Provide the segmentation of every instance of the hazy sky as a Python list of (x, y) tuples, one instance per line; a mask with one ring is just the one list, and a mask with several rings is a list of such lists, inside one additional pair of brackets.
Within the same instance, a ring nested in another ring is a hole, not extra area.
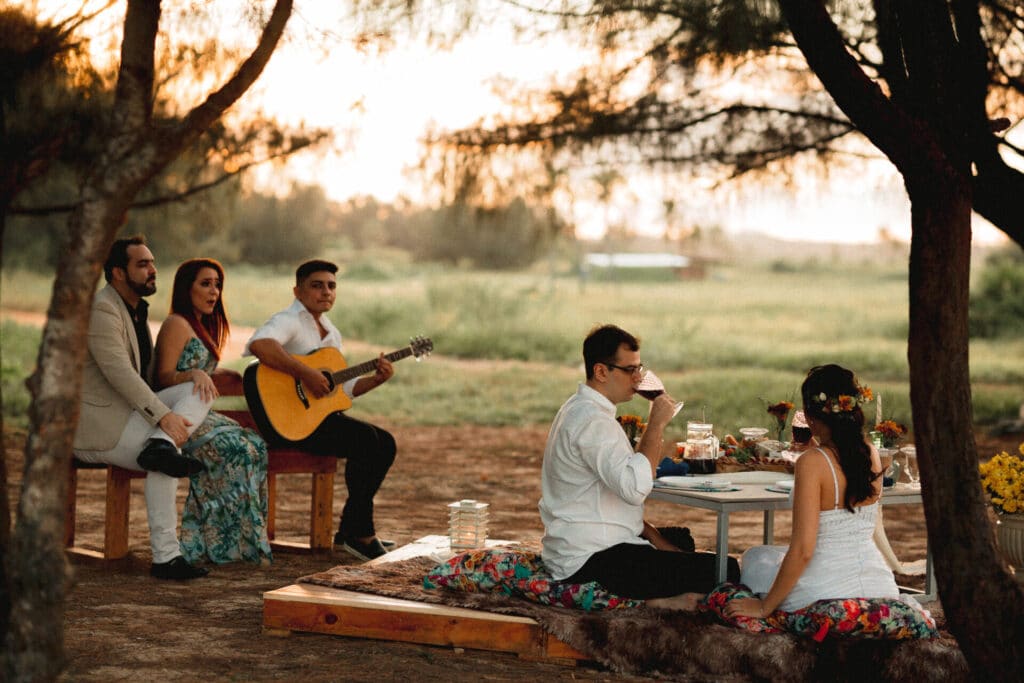
[[(382, 57), (361, 55), (346, 47), (335, 48), (327, 58), (318, 60), (295, 44), (275, 54), (251, 100), (287, 119), (334, 127), (344, 148), (335, 153), (297, 159), (290, 169), (297, 178), (322, 184), (329, 196), (338, 200), (367, 193), (387, 202), (400, 195), (418, 197), (417, 183), (405, 177), (404, 169), (415, 164), (419, 153), (418, 140), (429, 123), (448, 129), (464, 126), (499, 108), (501, 102), (492, 92), (492, 79), (500, 75), (542, 84), (554, 68), (567, 72), (589, 56), (563, 42), (518, 44), (508, 30), (498, 28), (460, 42), (451, 52), (432, 53), (420, 43), (403, 44)], [(878, 161), (865, 168), (836, 172), (831, 182), (810, 178), (793, 189), (732, 186), (727, 191), (714, 193), (691, 185), (667, 191), (678, 200), (685, 197), (684, 218), (706, 227), (717, 225), (729, 231), (770, 232), (781, 238), (847, 242), (873, 242), (883, 227), (895, 236), (910, 239), (909, 205), (900, 178), (886, 161)], [(660, 179), (636, 178), (620, 189), (617, 205), (608, 211), (594, 201), (580, 201), (571, 215), (581, 236), (596, 237), (602, 233), (606, 217), (627, 223), (640, 233), (660, 234), (663, 228), (662, 201), (667, 189)], [(1005, 237), (982, 219), (975, 219), (975, 240), (990, 243)]]
[[(329, 197), (340, 200), (367, 193), (387, 202), (401, 195), (416, 199), (419, 193), (417, 181), (407, 178), (404, 170), (418, 162), (418, 141), (428, 125), (457, 129), (498, 110), (502, 103), (492, 92), (494, 78), (500, 76), (537, 84), (545, 83), (552, 71), (568, 72), (591, 56), (574, 46), (559, 40), (518, 44), (504, 23), (481, 34), (464, 38), (451, 52), (432, 52), (420, 42), (404, 41), (383, 56), (360, 54), (342, 37), (325, 57), (298, 39), (279, 47), (259, 81), (237, 106), (257, 106), (282, 120), (332, 128), (337, 134), (334, 149), (298, 155), (285, 170), (267, 167), (257, 173), (259, 185), (281, 189), (289, 185), (289, 177), (323, 185)], [(714, 193), (693, 183), (674, 186), (663, 178), (634, 177), (618, 190), (616, 205), (608, 209), (589, 199), (580, 200), (570, 209), (581, 237), (600, 236), (606, 220), (624, 222), (639, 233), (658, 234), (664, 227), (662, 199), (668, 195), (682, 204), (681, 215), (687, 223), (736, 231), (770, 232), (782, 238), (851, 242), (873, 241), (882, 227), (898, 237), (909, 238), (909, 206), (899, 177), (887, 162), (881, 161), (846, 172), (836, 172), (829, 183), (810, 177), (789, 189), (732, 185)], [(293, 32), (340, 26), (332, 3), (298, 2), (299, 13), (290, 20)], [(1003, 234), (976, 217), (975, 239), (982, 242), (1001, 241)], [(105, 18), (116, 24), (123, 18), (123, 10), (117, 7)], [(218, 0), (218, 9), (242, 0)], [(1024, 124), (1012, 133), (1024, 139)]]

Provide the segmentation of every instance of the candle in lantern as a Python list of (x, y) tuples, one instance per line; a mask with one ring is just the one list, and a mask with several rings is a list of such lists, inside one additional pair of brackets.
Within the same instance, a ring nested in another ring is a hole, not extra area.
[(875, 422), (876, 426), (883, 421), (882, 403), (881, 394), (876, 392), (875, 399), (876, 403)]
[(460, 552), (480, 548), (485, 546), (487, 538), (488, 504), (469, 499), (466, 499), (449, 504), (449, 535), (451, 551)]

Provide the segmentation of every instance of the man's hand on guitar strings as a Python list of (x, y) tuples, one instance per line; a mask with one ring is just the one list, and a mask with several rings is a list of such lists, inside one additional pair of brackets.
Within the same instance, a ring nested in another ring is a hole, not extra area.
[(330, 392), (331, 388), (329, 380), (320, 370), (305, 365), (300, 379), (312, 395), (317, 398), (321, 398), (325, 396)]

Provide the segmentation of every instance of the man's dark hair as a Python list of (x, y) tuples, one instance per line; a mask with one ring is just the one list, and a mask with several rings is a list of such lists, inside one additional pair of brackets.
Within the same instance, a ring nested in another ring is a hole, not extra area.
[(638, 338), (615, 325), (601, 325), (591, 330), (585, 339), (583, 345), (583, 353), (587, 380), (592, 379), (594, 365), (598, 363), (614, 363), (618, 351), (621, 345), (625, 344), (630, 351), (638, 351), (640, 343)]
[(112, 245), (104, 266), (104, 275), (106, 282), (110, 283), (112, 279), (112, 270), (116, 267), (127, 269), (128, 261), (127, 249), (131, 246), (142, 245), (146, 244), (144, 236), (140, 235), (133, 236), (116, 240)]
[(310, 260), (300, 265), (296, 271), (296, 286), (300, 286), (312, 273), (325, 271), (335, 275), (338, 270), (338, 265), (324, 260)]

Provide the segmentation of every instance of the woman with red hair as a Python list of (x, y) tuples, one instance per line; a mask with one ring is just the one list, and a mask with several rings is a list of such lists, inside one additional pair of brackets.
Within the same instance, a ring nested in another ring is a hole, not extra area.
[[(182, 519), (180, 539), (182, 553), (191, 564), (202, 561), (221, 563), (242, 560), (263, 564), (272, 557), (266, 527), (267, 509), (267, 450), (265, 442), (257, 433), (212, 410), (182, 448), (183, 452), (201, 461), (206, 467), (205, 471), (192, 476)], [(224, 270), (217, 260), (202, 258), (185, 261), (175, 273), (170, 314), (162, 325), (156, 343), (155, 384), (159, 389), (191, 380), (204, 399), (214, 399), (222, 393), (241, 394), (241, 377), (238, 372), (216, 367), (230, 331), (223, 300)]]

